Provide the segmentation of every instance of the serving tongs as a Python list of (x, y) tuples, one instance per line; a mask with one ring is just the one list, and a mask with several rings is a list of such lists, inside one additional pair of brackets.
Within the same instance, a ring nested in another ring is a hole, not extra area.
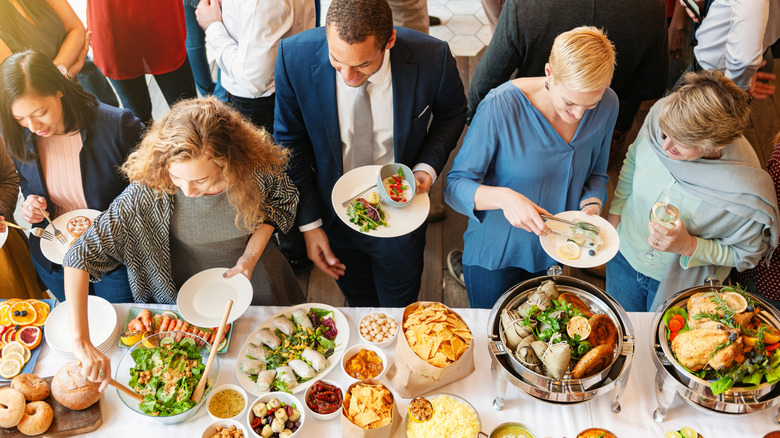
[(599, 235), (599, 227), (590, 223), (586, 222), (578, 221), (571, 221), (556, 217), (551, 215), (541, 214), (542, 219), (551, 220), (569, 225)]

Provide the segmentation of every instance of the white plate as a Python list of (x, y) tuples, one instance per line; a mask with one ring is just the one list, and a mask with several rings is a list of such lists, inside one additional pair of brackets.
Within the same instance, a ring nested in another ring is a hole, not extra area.
[(182, 285), (177, 298), (177, 307), (182, 317), (190, 324), (201, 327), (219, 327), (227, 299), (234, 300), (227, 322), (231, 323), (240, 317), (250, 306), (253, 296), (253, 289), (250, 281), (242, 273), (226, 279), (222, 276), (229, 268), (212, 268), (200, 272), (192, 276)]
[[(427, 193), (416, 193), (409, 206), (401, 208), (388, 206), (382, 203), (382, 207), (385, 212), (388, 226), (369, 231), (364, 233), (371, 236), (387, 238), (400, 236), (408, 234), (420, 227), (427, 218), (430, 207), (430, 201)], [(382, 166), (378, 165), (370, 165), (353, 169), (342, 176), (333, 187), (331, 198), (333, 207), (338, 217), (346, 224), (356, 231), (360, 231), (361, 227), (351, 222), (347, 214), (347, 208), (340, 204), (376, 183), (378, 174)], [(368, 196), (369, 192), (363, 196)]]
[(2, 248), (4, 244), (7, 239), (8, 233), (8, 227), (6, 227), (6, 231), (0, 233), (0, 248)]
[[(613, 258), (618, 252), (620, 245), (619, 237), (615, 228), (606, 220), (600, 216), (590, 215), (580, 211), (564, 211), (553, 216), (570, 221), (581, 221), (590, 223), (599, 227), (599, 235), (603, 241), (601, 248), (597, 251), (595, 256), (588, 255), (588, 249), (582, 248), (580, 258), (573, 260), (565, 259), (558, 254), (558, 248), (567, 242), (567, 237), (551, 233), (546, 236), (539, 237), (542, 247), (549, 256), (562, 264), (578, 268), (589, 268), (604, 264)], [(553, 220), (545, 221), (549, 228), (565, 233), (570, 233), (570, 226)]]
[(333, 355), (327, 358), (328, 366), (322, 371), (316, 374), (315, 377), (305, 382), (301, 382), (297, 385), (289, 388), (292, 393), (299, 393), (306, 390), (316, 381), (323, 378), (335, 368), (340, 366), (340, 360), (349, 343), (350, 329), (348, 321), (341, 311), (333, 307), (326, 304), (314, 303), (306, 303), (292, 306), (274, 315), (258, 326), (248, 337), (241, 348), (236, 365), (236, 374), (240, 385), (248, 392), (256, 396), (260, 397), (271, 391), (262, 391), (258, 390), (254, 382), (249, 379), (249, 375), (240, 370), (240, 366), (241, 358), (245, 357), (244, 352), (249, 345), (251, 340), (262, 328), (267, 327), (275, 329), (272, 320), (278, 316), (291, 317), (292, 311), (299, 308), (304, 308), (307, 312), (311, 308), (316, 308), (331, 311), (333, 312), (332, 318), (335, 322), (338, 333), (336, 337), (333, 341), (336, 345)]
[[(93, 345), (97, 347), (102, 347), (109, 344), (116, 334), (118, 317), (114, 308), (107, 300), (91, 294), (88, 298), (88, 315), (90, 339)], [(44, 326), (44, 336), (47, 342), (52, 349), (64, 355), (72, 355), (72, 349), (71, 329), (67, 305), (58, 305), (51, 311)]]
[[(67, 224), (73, 217), (80, 216), (84, 216), (93, 221), (101, 212), (96, 210), (88, 209), (82, 209), (80, 210), (74, 210), (63, 214), (53, 220), (54, 226), (63, 233), (69, 243), (74, 240), (73, 236), (68, 233), (67, 228)], [(40, 239), (40, 247), (43, 254), (50, 261), (57, 264), (62, 264), (64, 256), (70, 245), (61, 243), (56, 239), (48, 240), (44, 239)], [(54, 229), (50, 223), (45, 229), (54, 236)]]

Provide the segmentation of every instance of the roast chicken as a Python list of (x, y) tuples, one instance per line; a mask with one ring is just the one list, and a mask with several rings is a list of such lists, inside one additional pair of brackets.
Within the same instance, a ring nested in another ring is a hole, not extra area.
[(702, 328), (679, 333), (672, 342), (672, 350), (681, 364), (692, 371), (699, 371), (707, 365), (714, 369), (728, 368), (736, 361), (741, 362), (743, 347), (741, 338), (712, 355), (718, 346), (728, 342), (730, 333), (726, 330)]

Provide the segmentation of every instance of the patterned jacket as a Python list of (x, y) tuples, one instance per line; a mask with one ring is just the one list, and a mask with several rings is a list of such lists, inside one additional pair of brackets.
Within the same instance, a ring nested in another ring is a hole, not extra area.
[[(74, 243), (65, 255), (63, 265), (89, 272), (91, 281), (99, 281), (104, 274), (114, 269), (121, 263), (127, 265), (129, 282), (135, 302), (172, 304), (176, 303), (177, 291), (171, 274), (170, 227), (174, 206), (173, 195), (158, 192), (144, 185), (132, 183), (112, 202), (110, 206), (93, 221), (93, 225)], [(286, 174), (262, 174), (256, 171), (255, 175), (259, 190), (266, 194), (266, 222), (274, 224), (281, 232), (287, 232), (293, 224), (299, 197), (297, 190)]]

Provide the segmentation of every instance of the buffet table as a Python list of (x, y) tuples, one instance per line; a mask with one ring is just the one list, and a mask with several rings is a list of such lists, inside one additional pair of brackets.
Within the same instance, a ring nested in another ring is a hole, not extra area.
[[(492, 407), (493, 394), (486, 328), (489, 309), (456, 309), (472, 330), (475, 340), (475, 372), (467, 377), (434, 391), (457, 394), (470, 402), (478, 410), (484, 431), (489, 432), (500, 423), (510, 421), (525, 423), (534, 429), (540, 437), (575, 437), (579, 431), (592, 427), (606, 428), (621, 437), (663, 437), (665, 432), (691, 426), (706, 438), (734, 436), (761, 437), (772, 430), (780, 430), (780, 426), (774, 423), (775, 409), (740, 417), (705, 413), (676, 398), (664, 423), (653, 422), (652, 413), (657, 406), (653, 386), (655, 371), (650, 355), (649, 338), (652, 313), (629, 313), (636, 335), (636, 348), (627, 389), (622, 398), (622, 413), (614, 414), (611, 409), (614, 392), (587, 403), (570, 406), (557, 406), (532, 399), (510, 384), (507, 388), (504, 410), (496, 412)], [(188, 423), (170, 426), (162, 425), (133, 412), (122, 404), (115, 389), (108, 387), (102, 401), (103, 426), (87, 436), (103, 437), (174, 436), (199, 437), (212, 420), (203, 407)], [(237, 383), (236, 374), (237, 355), (243, 343), (256, 326), (284, 308), (277, 307), (252, 307), (236, 322), (228, 353), (219, 357), (220, 374), (218, 384)], [(339, 418), (323, 422), (307, 416), (299, 437), (337, 437), (341, 435)], [(34, 372), (41, 376), (53, 375), (57, 369), (68, 361), (44, 345)], [(342, 308), (350, 324), (350, 345), (360, 343), (357, 326), (361, 318), (376, 308)], [(347, 386), (347, 379), (338, 366), (325, 377)], [(119, 320), (123, 322), (129, 308), (136, 305), (115, 305)], [(108, 354), (116, 364), (127, 349), (115, 347)], [(410, 399), (402, 399), (394, 393), (403, 416)], [(403, 308), (381, 309), (400, 320)], [(394, 343), (384, 350), (391, 363), (396, 349)], [(403, 437), (403, 426), (394, 436)], [(163, 309), (173, 306), (148, 306)], [(246, 415), (239, 420), (246, 425)], [(302, 400), (303, 392), (297, 396)], [(250, 394), (250, 405), (254, 399)]]

